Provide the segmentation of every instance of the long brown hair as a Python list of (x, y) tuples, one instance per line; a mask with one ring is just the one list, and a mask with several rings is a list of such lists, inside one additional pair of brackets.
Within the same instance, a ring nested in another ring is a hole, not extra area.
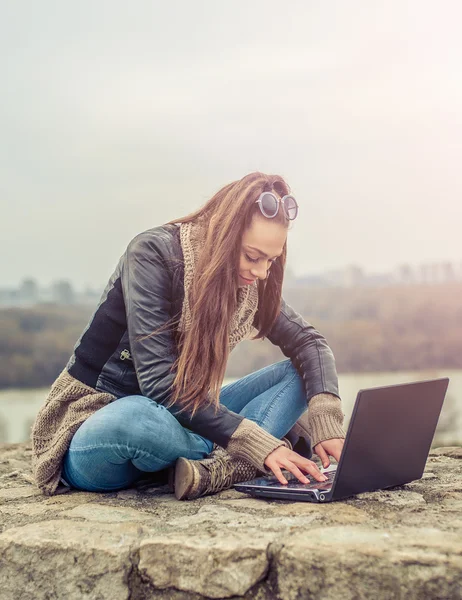
[[(179, 336), (179, 354), (174, 366), (177, 373), (172, 385), (172, 394), (169, 405), (179, 404), (182, 410), (191, 408), (193, 415), (198, 407), (210, 404), (218, 406), (220, 390), (225, 373), (229, 352), (228, 342), (229, 326), (237, 305), (238, 271), (243, 233), (250, 225), (255, 214), (262, 216), (256, 201), (263, 191), (274, 191), (281, 197), (289, 193), (288, 185), (282, 177), (255, 172), (222, 188), (200, 209), (188, 215), (169, 222), (171, 224), (188, 222), (205, 219), (208, 224), (205, 242), (200, 254), (189, 292), (189, 299), (191, 314), (191, 326)], [(278, 315), (280, 308), (283, 278), (287, 249), (285, 243), (282, 254), (271, 266), (271, 276), (258, 281), (258, 308), (254, 323), (258, 333), (252, 340), (266, 337)], [(273, 220), (288, 227), (289, 222), (280, 209), (277, 215)]]

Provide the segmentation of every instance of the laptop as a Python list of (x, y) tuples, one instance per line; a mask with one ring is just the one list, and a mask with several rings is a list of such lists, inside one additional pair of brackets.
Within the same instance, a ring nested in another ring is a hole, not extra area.
[(358, 393), (338, 466), (324, 471), (327, 481), (318, 482), (308, 475), (310, 483), (304, 484), (288, 472), (288, 484), (282, 484), (272, 475), (233, 485), (235, 489), (257, 497), (315, 502), (327, 502), (344, 498), (360, 493), (398, 486), (421, 478), (423, 473), (449, 382), (448, 378), (437, 379), (361, 390)]

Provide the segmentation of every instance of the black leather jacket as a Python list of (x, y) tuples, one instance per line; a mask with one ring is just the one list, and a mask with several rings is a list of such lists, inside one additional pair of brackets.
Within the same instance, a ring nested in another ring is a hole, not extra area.
[[(171, 329), (150, 337), (145, 337), (173, 318), (180, 319), (184, 294), (184, 265), (178, 225), (165, 225), (143, 232), (132, 240), (109, 281), (96, 310), (76, 345), (67, 367), (70, 374), (90, 387), (113, 394), (117, 397), (143, 395), (164, 405), (169, 399), (169, 390), (174, 378), (171, 368), (177, 356), (177, 333)], [(338, 396), (338, 381), (333, 355), (324, 338), (283, 300), (279, 315), (268, 337), (292, 362), (303, 379), (308, 401), (317, 394), (325, 392)], [(170, 408), (182, 425), (225, 447), (243, 418), (220, 404), (217, 411), (213, 406), (198, 410), (193, 417), (186, 411), (176, 415), (175, 407)]]

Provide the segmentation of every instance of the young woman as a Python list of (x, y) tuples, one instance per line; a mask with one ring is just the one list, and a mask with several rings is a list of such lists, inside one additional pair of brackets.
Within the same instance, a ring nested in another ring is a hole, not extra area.
[[(342, 414), (334, 357), (324, 338), (281, 298), (289, 223), (297, 217), (298, 206), (283, 178), (255, 172), (222, 188), (199, 211), (139, 234), (129, 245), (108, 283), (94, 315), (78, 341), (70, 361), (55, 383), (32, 428), (34, 474), (38, 485), (45, 494), (59, 493), (63, 486), (92, 491), (111, 491), (127, 487), (147, 474), (174, 466), (172, 481), (177, 499), (189, 499), (218, 491), (263, 472), (272, 472), (284, 484), (283, 468), (307, 484), (306, 473), (322, 482), (325, 478), (314, 462), (294, 451), (285, 437), (288, 432), (307, 438), (326, 467), (330, 456), (339, 459), (343, 444)], [(266, 337), (289, 358), (264, 368), (222, 388), (229, 352), (243, 339)]]

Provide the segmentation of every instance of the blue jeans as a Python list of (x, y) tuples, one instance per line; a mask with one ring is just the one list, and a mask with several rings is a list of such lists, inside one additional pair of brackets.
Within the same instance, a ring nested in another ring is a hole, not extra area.
[[(63, 477), (71, 486), (78, 489), (96, 492), (111, 491), (126, 488), (142, 477), (145, 472), (156, 472), (173, 465), (178, 458), (202, 459), (213, 450), (213, 442), (181, 426), (177, 419), (163, 406), (144, 396), (136, 395), (117, 399), (94, 413), (82, 424), (72, 438), (70, 446), (63, 459)], [(288, 432), (307, 408), (306, 396), (302, 380), (290, 360), (283, 360), (244, 377), (221, 388), (219, 401), (229, 409), (256, 423), (279, 440)]]

